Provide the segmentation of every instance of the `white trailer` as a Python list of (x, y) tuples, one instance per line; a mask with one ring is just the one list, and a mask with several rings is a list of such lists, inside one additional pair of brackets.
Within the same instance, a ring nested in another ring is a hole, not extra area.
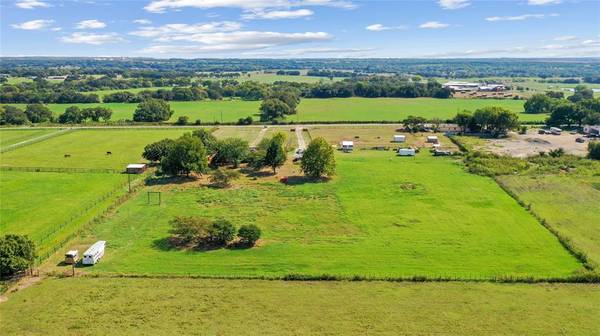
[(399, 148), (397, 152), (399, 156), (414, 156), (416, 152), (415, 149), (411, 148)]
[(92, 265), (96, 264), (99, 260), (99, 259), (103, 257), (105, 249), (106, 241), (97, 241), (84, 252), (83, 257), (82, 264), (87, 265)]
[(342, 151), (346, 152), (350, 152), (353, 150), (354, 146), (354, 145), (353, 141), (342, 141), (340, 145)]
[(562, 130), (560, 128), (554, 127), (550, 127), (550, 133), (554, 135), (561, 135)]
[(427, 136), (427, 142), (430, 143), (438, 143), (438, 141), (439, 141), (437, 136)]
[(393, 140), (393, 142), (400, 143), (405, 142), (406, 136), (404, 135), (394, 135)]

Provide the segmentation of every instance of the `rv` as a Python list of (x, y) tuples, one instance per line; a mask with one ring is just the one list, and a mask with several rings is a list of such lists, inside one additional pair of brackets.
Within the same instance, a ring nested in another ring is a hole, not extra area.
[(83, 255), (83, 259), (82, 263), (85, 265), (92, 265), (96, 264), (99, 260), (99, 259), (103, 257), (105, 249), (105, 246), (106, 242), (104, 241), (98, 241), (95, 243), (86, 250)]
[(353, 149), (354, 144), (353, 141), (342, 141), (341, 144), (341, 150), (345, 152), (351, 152)]
[(438, 143), (438, 137), (436, 136), (427, 136), (427, 142), (430, 143)]
[(64, 263), (67, 264), (75, 264), (78, 262), (79, 258), (78, 251), (76, 250), (69, 250), (65, 255)]
[(393, 138), (393, 142), (399, 143), (401, 142), (405, 142), (405, 140), (406, 136), (404, 135), (394, 135)]
[(399, 156), (414, 156), (416, 152), (415, 149), (411, 148), (399, 148), (397, 152)]
[(554, 135), (560, 135), (562, 131), (560, 128), (554, 127), (550, 127), (550, 133)]

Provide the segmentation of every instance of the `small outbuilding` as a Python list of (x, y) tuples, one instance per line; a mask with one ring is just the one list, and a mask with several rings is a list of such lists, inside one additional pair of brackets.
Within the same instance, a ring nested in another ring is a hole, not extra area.
[(352, 141), (344, 141), (346, 140), (342, 141), (340, 145), (340, 149), (345, 152), (349, 152), (353, 151), (354, 147), (354, 142)]
[(75, 264), (78, 262), (79, 258), (78, 250), (71, 250), (66, 253), (65, 254), (64, 264)]
[(399, 148), (397, 152), (399, 156), (414, 156), (416, 152), (415, 149), (411, 148)]
[(393, 142), (400, 143), (405, 142), (406, 140), (406, 136), (404, 135), (394, 135), (393, 138)]
[(427, 142), (430, 143), (438, 143), (439, 141), (437, 136), (427, 136)]
[(600, 125), (586, 125), (583, 127), (583, 131), (585, 135), (586, 134), (590, 136), (596, 136), (596, 137), (600, 136)]
[(126, 172), (129, 174), (140, 174), (146, 171), (147, 167), (147, 165), (145, 164), (128, 164), (126, 168)]

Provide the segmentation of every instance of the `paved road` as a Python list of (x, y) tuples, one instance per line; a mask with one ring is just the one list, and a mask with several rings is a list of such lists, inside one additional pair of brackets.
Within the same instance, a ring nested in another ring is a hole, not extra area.
[(297, 136), (298, 149), (302, 149), (302, 150), (306, 149), (306, 145), (305, 140), (302, 133), (303, 133), (304, 126), (298, 126), (295, 128), (296, 138)]

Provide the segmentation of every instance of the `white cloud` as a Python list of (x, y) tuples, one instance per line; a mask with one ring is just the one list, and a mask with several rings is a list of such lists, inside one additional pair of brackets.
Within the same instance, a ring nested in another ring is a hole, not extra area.
[(569, 36), (559, 36), (554, 38), (555, 41), (570, 41), (575, 40), (578, 38), (575, 36), (567, 35)]
[(97, 20), (94, 19), (90, 20), (84, 20), (77, 23), (76, 28), (77, 29), (98, 29), (105, 28), (106, 24), (104, 22)]
[(600, 40), (596, 41), (592, 40), (592, 43), (583, 43), (565, 45), (563, 44), (552, 44), (536, 47), (537, 46), (523, 47), (514, 47), (490, 49), (469, 50), (461, 51), (453, 51), (421, 55), (418, 57), (448, 58), (471, 57), (514, 57), (518, 55), (526, 57), (569, 57), (592, 56), (600, 53)]
[(313, 11), (306, 9), (299, 9), (297, 10), (280, 11), (278, 10), (268, 11), (260, 10), (250, 11), (243, 14), (242, 18), (246, 20), (263, 19), (273, 20), (280, 19), (292, 19), (312, 16), (314, 14)]
[(109, 43), (113, 43), (124, 42), (125, 40), (116, 33), (110, 33), (100, 34), (80, 32), (75, 32), (70, 35), (62, 37), (60, 40), (65, 43), (84, 44), (96, 45), (100, 45)]
[(186, 36), (197, 34), (235, 31), (237, 31), (242, 27), (240, 23), (229, 21), (223, 21), (219, 22), (215, 22), (192, 24), (167, 24), (162, 26), (152, 27), (143, 27), (128, 34), (135, 36), (155, 39), (158, 41), (165, 41), (177, 39)]
[(365, 29), (371, 31), (376, 32), (390, 30), (395, 30), (404, 29), (407, 27), (403, 26), (385, 26), (381, 24), (371, 24), (373, 25), (366, 26)]
[(500, 16), (488, 17), (484, 19), (487, 21), (493, 22), (500, 21), (518, 21), (530, 19), (534, 18), (537, 19), (542, 19), (547, 16), (544, 14), (523, 14), (525, 15), (513, 16)]
[(303, 48), (279, 50), (255, 51), (245, 52), (241, 53), (246, 56), (261, 57), (294, 57), (310, 55), (329, 55), (333, 54), (337, 57), (342, 57), (345, 55), (354, 55), (369, 52), (375, 50), (374, 48), (339, 48), (319, 47), (314, 48)]
[(44, 29), (49, 27), (53, 24), (54, 20), (46, 20), (41, 19), (37, 20), (33, 20), (25, 22), (18, 24), (12, 24), (11, 26), (16, 29), (27, 30), (39, 30)]
[(531, 5), (543, 5), (558, 4), (562, 2), (562, 0), (528, 0), (528, 4)]
[(438, 3), (443, 9), (458, 9), (466, 7), (470, 5), (470, 1), (468, 0), (439, 0)]
[(450, 26), (450, 25), (445, 23), (441, 23), (437, 21), (431, 21), (424, 23), (419, 26), (420, 28), (429, 29), (437, 29), (446, 28)]
[(47, 3), (42, 1), (34, 0), (18, 0), (15, 5), (20, 8), (23, 9), (34, 9), (37, 7), (43, 8), (45, 7), (49, 7), (51, 6)]
[(137, 19), (133, 21), (134, 23), (142, 25), (148, 25), (152, 23), (150, 20), (144, 19)]
[(223, 8), (239, 8), (250, 11), (254, 10), (275, 9), (273, 8), (288, 9), (292, 7), (311, 6), (320, 6), (337, 7), (349, 9), (357, 7), (349, 1), (343, 0), (153, 0), (144, 9), (150, 12), (159, 13), (163, 13), (169, 10), (176, 10), (188, 7), (195, 8), (206, 9), (222, 7)]

